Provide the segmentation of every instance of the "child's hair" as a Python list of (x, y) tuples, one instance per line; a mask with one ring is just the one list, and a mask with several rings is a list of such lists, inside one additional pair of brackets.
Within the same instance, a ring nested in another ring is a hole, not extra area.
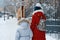
[(34, 11), (42, 9), (41, 7), (36, 7), (38, 6), (34, 7)]

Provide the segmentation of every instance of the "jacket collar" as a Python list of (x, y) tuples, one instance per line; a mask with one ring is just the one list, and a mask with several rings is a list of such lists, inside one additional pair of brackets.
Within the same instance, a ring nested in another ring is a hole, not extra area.
[(37, 10), (33, 12), (32, 15), (34, 15), (34, 13), (39, 12), (45, 13), (44, 12), (43, 10)]

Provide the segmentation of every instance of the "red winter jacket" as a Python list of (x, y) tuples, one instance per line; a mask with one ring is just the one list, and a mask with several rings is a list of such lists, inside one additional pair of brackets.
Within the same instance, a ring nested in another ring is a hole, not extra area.
[(45, 31), (41, 31), (37, 29), (37, 25), (38, 25), (41, 18), (45, 20), (46, 20), (46, 18), (44, 14), (42, 13), (44, 12), (38, 12), (34, 13), (34, 15), (32, 17), (31, 27), (30, 25), (30, 27), (33, 33), (33, 37), (32, 40), (46, 40), (45, 35)]

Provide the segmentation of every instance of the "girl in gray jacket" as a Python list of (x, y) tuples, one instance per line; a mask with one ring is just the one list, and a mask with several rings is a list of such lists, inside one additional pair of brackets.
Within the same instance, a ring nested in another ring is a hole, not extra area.
[(29, 20), (25, 19), (27, 18), (22, 18), (19, 22), (19, 26), (16, 33), (16, 40), (32, 40), (32, 36), (33, 36), (32, 32), (30, 28)]

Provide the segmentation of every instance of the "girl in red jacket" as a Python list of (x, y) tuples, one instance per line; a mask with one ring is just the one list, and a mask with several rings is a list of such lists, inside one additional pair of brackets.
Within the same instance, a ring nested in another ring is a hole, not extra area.
[[(35, 9), (34, 10), (36, 11), (33, 12), (31, 25), (30, 27), (33, 33), (33, 37), (32, 40), (46, 40), (45, 36), (45, 32), (44, 28), (46, 28), (40, 25), (42, 24), (40, 23), (45, 22), (46, 18), (42, 9), (41, 4), (37, 3)], [(42, 22), (41, 20), (42, 18)]]

